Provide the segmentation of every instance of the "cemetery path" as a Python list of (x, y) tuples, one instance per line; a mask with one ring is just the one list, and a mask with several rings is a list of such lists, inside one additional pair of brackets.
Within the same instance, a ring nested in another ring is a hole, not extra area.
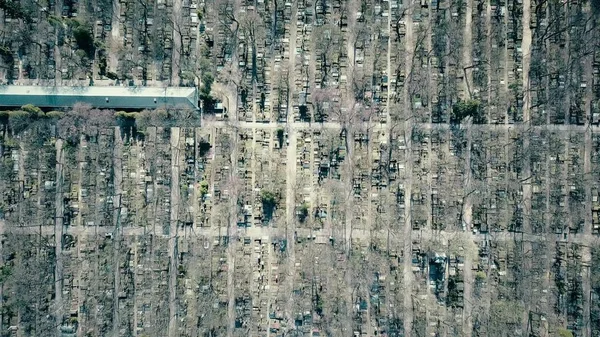
[(178, 254), (177, 250), (180, 195), (179, 171), (180, 155), (180, 128), (174, 126), (171, 130), (171, 184), (170, 189), (171, 193), (170, 197), (171, 201), (169, 239), (168, 244), (169, 266), (168, 280), (169, 288), (169, 318), (168, 333), (169, 337), (177, 336), (177, 276)]
[(171, 85), (177, 86), (180, 85), (180, 78), (179, 74), (180, 70), (180, 63), (182, 46), (181, 43), (181, 34), (182, 29), (184, 29), (182, 21), (182, 6), (183, 0), (173, 0), (173, 9), (172, 16), (173, 30), (173, 34), (172, 38), (173, 46), (171, 58)]
[(119, 127), (114, 127), (114, 136), (115, 142), (113, 150), (113, 169), (114, 175), (113, 222), (114, 231), (113, 232), (113, 257), (112, 261), (113, 273), (113, 294), (112, 332), (113, 336), (118, 336), (120, 328), (119, 305), (120, 279), (121, 272), (120, 267), (120, 248), (122, 235), (120, 230), (121, 226), (121, 213), (123, 173), (122, 166), (122, 160), (123, 156), (122, 151), (123, 144)]
[[(120, 1), (112, 1), (112, 16), (111, 29), (110, 40), (111, 50), (119, 50), (118, 46), (123, 44), (123, 38), (120, 34), (120, 8), (121, 4)], [(109, 63), (109, 70), (114, 73), (118, 73), (118, 53), (112, 52), (108, 53)]]
[(531, 117), (530, 112), (531, 104), (530, 83), (530, 76), (529, 74), (531, 58), (531, 52), (532, 34), (530, 26), (531, 16), (531, 0), (523, 0), (523, 27), (522, 50), (523, 55), (522, 60), (522, 74), (523, 96), (523, 122), (530, 124), (531, 122)]
[[(408, 88), (411, 84), (405, 84), (403, 90), (403, 96), (405, 109), (404, 122), (404, 141), (406, 147), (404, 151), (405, 170), (406, 174), (404, 182), (404, 215), (403, 238), (403, 251), (405, 257), (403, 263), (403, 281), (404, 293), (403, 304), (404, 308), (403, 312), (404, 316), (403, 318), (404, 330), (407, 337), (412, 336), (413, 318), (413, 304), (412, 300), (413, 288), (412, 286), (414, 277), (412, 270), (412, 223), (411, 210), (412, 188), (412, 134), (413, 126), (412, 111), (410, 104), (411, 100), (409, 96)], [(406, 31), (405, 56), (405, 73), (409, 83), (412, 76), (411, 74), (413, 65), (413, 52), (415, 43), (413, 35), (413, 21), (412, 19), (413, 7), (417, 5), (415, 0), (411, 0), (411, 5), (407, 8), (407, 12), (405, 16)]]
[(296, 78), (296, 67), (295, 69), (296, 57), (297, 13), (297, 1), (292, 2), (291, 22), (289, 24), (290, 29), (289, 46), (289, 64), (288, 69), (289, 73), (288, 77), (289, 81), (288, 83), (289, 89), (288, 95), (287, 128), (289, 144), (287, 148), (286, 163), (287, 174), (286, 185), (286, 236), (288, 244), (287, 250), (289, 259), (287, 265), (288, 270), (287, 279), (290, 292), (285, 312), (287, 313), (290, 326), (294, 326), (294, 317), (292, 312), (293, 300), (292, 292), (294, 288), (295, 264), (295, 257), (294, 238), (296, 229), (294, 216), (295, 208), (295, 203), (296, 165), (296, 144), (297, 138), (294, 128), (294, 112), (293, 107)]
[(55, 278), (55, 297), (54, 301), (55, 305), (54, 315), (56, 319), (57, 334), (60, 335), (60, 331), (59, 329), (62, 324), (63, 314), (63, 302), (62, 298), (63, 280), (63, 256), (62, 249), (63, 227), (64, 205), (63, 190), (64, 174), (63, 170), (64, 168), (65, 158), (63, 148), (63, 143), (62, 139), (58, 139), (55, 144), (56, 152), (56, 175), (55, 179), (56, 183), (55, 206), (54, 233), (55, 257), (56, 261), (54, 270)]
[(472, 94), (472, 89), (473, 84), (472, 79), (472, 57), (473, 49), (472, 28), (473, 30), (472, 23), (473, 0), (466, 0), (465, 26), (464, 31), (463, 54), (463, 59), (464, 81), (465, 85), (464, 92), (464, 97), (468, 97), (471, 98)]

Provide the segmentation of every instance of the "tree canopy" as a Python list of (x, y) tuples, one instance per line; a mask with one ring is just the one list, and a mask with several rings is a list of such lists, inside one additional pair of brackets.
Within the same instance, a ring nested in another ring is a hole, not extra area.
[(476, 100), (471, 99), (467, 100), (462, 100), (453, 105), (450, 123), (459, 123), (468, 117), (472, 117), (473, 124), (480, 124), (485, 123), (485, 118), (482, 111), (480, 102)]

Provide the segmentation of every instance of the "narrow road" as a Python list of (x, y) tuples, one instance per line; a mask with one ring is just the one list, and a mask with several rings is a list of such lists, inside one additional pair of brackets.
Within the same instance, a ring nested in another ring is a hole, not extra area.
[[(116, 0), (112, 2), (112, 12), (111, 33), (109, 43), (111, 50), (115, 51), (120, 49), (123, 44), (123, 37), (120, 36), (120, 8), (121, 4), (120, 1)], [(109, 52), (108, 55), (108, 70), (114, 73), (118, 74), (118, 63), (119, 61), (117, 52)]]
[(354, 207), (354, 193), (353, 189), (354, 163), (353, 157), (354, 147), (354, 137), (351, 131), (349, 131), (346, 136), (347, 151), (345, 164), (347, 170), (346, 174), (343, 174), (344, 181), (344, 185), (347, 190), (346, 199), (344, 203), (345, 209), (345, 225), (344, 232), (345, 236), (346, 252), (350, 257), (352, 241), (352, 226)]
[[(277, 292), (275, 289), (276, 286), (272, 283), (272, 271), (274, 248), (270, 237), (266, 244), (267, 259), (266, 266), (266, 272), (267, 282), (266, 289), (268, 293), (266, 295), (267, 299), (266, 304), (266, 311), (268, 315), (272, 304), (272, 300)], [(272, 320), (268, 316), (267, 318), (266, 336), (270, 337), (271, 324)]]
[(54, 223), (55, 257), (56, 261), (54, 273), (55, 291), (55, 297), (54, 301), (55, 307), (54, 314), (56, 321), (57, 336), (61, 337), (60, 328), (62, 324), (64, 310), (62, 297), (63, 287), (63, 263), (62, 248), (63, 226), (64, 207), (63, 194), (63, 190), (64, 174), (63, 170), (64, 166), (64, 158), (63, 143), (62, 139), (57, 139), (55, 144), (56, 152), (56, 172), (55, 216)]
[(170, 85), (175, 86), (179, 86), (181, 81), (180, 80), (180, 63), (182, 46), (181, 43), (181, 31), (184, 29), (182, 21), (182, 14), (181, 12), (183, 0), (173, 0), (172, 25), (173, 23), (172, 42), (173, 46), (172, 50), (171, 61), (171, 72)]
[[(488, 241), (493, 242), (507, 242), (511, 241), (520, 242), (568, 242), (591, 247), (600, 244), (600, 235), (571, 234), (565, 239), (562, 234), (549, 233), (545, 234), (522, 233), (503, 231), (495, 232), (471, 234), (471, 238), (476, 242)], [(411, 232), (412, 237), (421, 241), (446, 242), (460, 231), (453, 231), (424, 229), (417, 232)], [(258, 227), (251, 227), (244, 232), (244, 236), (259, 239), (264, 237), (279, 238), (288, 237), (286, 228)], [(71, 235), (81, 237), (85, 236), (90, 237), (104, 236), (113, 232), (114, 228), (110, 227), (81, 226), (83, 227), (69, 227), (64, 230)], [(4, 233), (50, 236), (54, 235), (54, 227), (50, 226), (41, 227), (37, 226), (4, 227)], [(377, 239), (385, 242), (389, 237), (387, 229), (372, 231), (354, 228), (351, 236), (355, 239), (361, 240)], [(195, 228), (195, 234), (203, 240), (207, 237), (219, 237), (223, 236), (218, 227)], [(138, 236), (143, 236), (154, 233), (142, 227), (123, 227), (120, 235), (133, 237)], [(315, 231), (309, 228), (296, 228), (298, 237), (307, 238), (314, 236), (318, 237), (322, 236), (328, 238), (331, 233), (326, 231)], [(391, 244), (404, 242), (404, 238), (392, 239)]]
[(119, 336), (120, 327), (119, 306), (120, 278), (120, 253), (121, 237), (120, 230), (123, 175), (123, 155), (122, 151), (123, 145), (120, 131), (120, 127), (114, 127), (114, 144), (112, 161), (113, 161), (114, 192), (113, 203), (113, 244), (113, 258), (112, 262), (113, 270), (113, 292), (112, 333), (115, 337)]
[[(472, 212), (473, 208), (472, 203), (471, 187), (472, 183), (471, 166), (471, 161), (472, 131), (470, 122), (467, 126), (466, 134), (467, 140), (465, 161), (464, 168), (465, 181), (464, 185), (463, 208), (463, 229), (471, 233), (472, 217)], [(472, 258), (473, 258), (472, 254), (467, 253), (464, 257), (463, 284), (464, 284), (463, 295), (463, 333), (465, 337), (470, 337), (472, 334), (472, 319), (473, 287)]]
[[(237, 238), (237, 200), (239, 196), (234, 182), (237, 175), (237, 155), (238, 151), (237, 144), (237, 133), (230, 138), (232, 149), (230, 156), (230, 163), (229, 182), (227, 188), (230, 198), (226, 216), (228, 217), (227, 228), (227, 235), (229, 239), (226, 250), (227, 256), (227, 282), (228, 304), (228, 323), (227, 336), (230, 337), (234, 336), (235, 324), (235, 283), (234, 279), (236, 256), (235, 246)], [(220, 228), (217, 233), (221, 234)]]
[(473, 52), (472, 29), (473, 29), (472, 24), (473, 0), (466, 0), (465, 28), (464, 29), (463, 56), (463, 62), (465, 90), (465, 98), (467, 97), (471, 98), (472, 94), (473, 81), (472, 78), (472, 68), (468, 68), (472, 66), (472, 50)]
[[(523, 110), (523, 123), (527, 126), (531, 126), (531, 113), (530, 111), (531, 105), (530, 82), (529, 73), (531, 58), (531, 52), (532, 34), (530, 26), (531, 16), (531, 0), (524, 0), (522, 4), (523, 10), (522, 24), (523, 30), (522, 50), (523, 54), (522, 61)], [(528, 233), (531, 232), (531, 225), (530, 221), (531, 217), (532, 203), (532, 191), (531, 180), (528, 180), (522, 184), (523, 192), (523, 231)], [(523, 146), (525, 155), (524, 164), (524, 178), (531, 177), (531, 166), (530, 137), (526, 136), (523, 141)], [(523, 261), (523, 268), (530, 271), (533, 262), (529, 254), (525, 254)], [(524, 313), (522, 321), (522, 327), (526, 330), (529, 320), (528, 314)], [(532, 247), (531, 242), (524, 242), (523, 247), (524, 251), (531, 251)], [(526, 301), (526, 311), (532, 310), (531, 305), (534, 301), (532, 298)]]
[(523, 55), (522, 59), (522, 63), (523, 99), (523, 120), (526, 124), (531, 122), (530, 109), (531, 105), (530, 82), (529, 74), (531, 58), (531, 52), (532, 34), (530, 26), (531, 16), (531, 0), (523, 0), (523, 25), (522, 23), (523, 28), (522, 51)]
[[(408, 88), (411, 85), (409, 80), (403, 87), (404, 105), (404, 138), (406, 148), (404, 155), (406, 176), (404, 182), (404, 207), (403, 250), (404, 254), (403, 271), (403, 275), (404, 297), (403, 302), (404, 308), (403, 313), (404, 315), (403, 320), (405, 335), (407, 337), (412, 336), (413, 320), (413, 308), (412, 303), (413, 289), (412, 284), (414, 277), (412, 270), (412, 223), (411, 210), (412, 188), (412, 172), (413, 168), (412, 153), (412, 132), (413, 128), (411, 102), (409, 95)], [(413, 65), (412, 62), (414, 46), (412, 12), (414, 7), (418, 2), (411, 0), (405, 16), (406, 29), (405, 60), (405, 75), (410, 79)]]
[[(387, 63), (386, 68), (386, 72), (390, 77), (392, 73), (391, 66), (392, 41), (392, 23), (391, 19), (392, 15), (391, 16), (392, 10), (392, 2), (388, 1), (388, 34), (387, 51), (386, 61)], [(386, 113), (386, 123), (389, 129), (391, 126), (391, 114), (390, 110), (391, 92), (391, 82), (387, 87)], [(397, 81), (400, 79), (396, 79)]]
[[(584, 141), (584, 181), (585, 197), (584, 234), (591, 235), (593, 231), (592, 204), (593, 204), (592, 193), (592, 186), (598, 183), (592, 174), (591, 158), (593, 149), (592, 138), (592, 130), (587, 128), (585, 132)], [(592, 336), (591, 306), (591, 298), (585, 294), (591, 294), (591, 268), (584, 268), (584, 272), (582, 276), (583, 282), (583, 304), (584, 336)], [(584, 70), (584, 76), (587, 84), (585, 96), (585, 106), (586, 126), (590, 126), (592, 118), (591, 102), (594, 96), (591, 83), (593, 83), (593, 77), (592, 56), (587, 56), (585, 61)], [(582, 250), (583, 263), (591, 266), (591, 252), (589, 247), (583, 247)], [(589, 20), (587, 24), (590, 32), (593, 24), (593, 20)], [(587, 12), (592, 13), (589, 2)]]
[(292, 128), (289, 128), (288, 135), (289, 144), (287, 149), (286, 162), (287, 175), (286, 184), (286, 225), (285, 236), (287, 240), (287, 244), (288, 260), (287, 264), (288, 274), (287, 276), (289, 295), (288, 301), (286, 305), (286, 314), (290, 316), (288, 318), (293, 324), (293, 315), (292, 311), (293, 301), (293, 297), (291, 293), (294, 289), (295, 265), (295, 252), (294, 247), (295, 241), (294, 237), (296, 232), (294, 215), (295, 211), (295, 189), (294, 189), (296, 182), (296, 149), (297, 137)]
[[(411, 209), (412, 187), (412, 176), (407, 176), (404, 182), (404, 219), (403, 242), (404, 262), (403, 266), (404, 304), (404, 325), (406, 336), (412, 336), (413, 311), (412, 304), (412, 284), (414, 276), (412, 270), (412, 224)], [(412, 129), (411, 122), (407, 121), (405, 124), (406, 145), (405, 154), (405, 168), (406, 172), (412, 172), (412, 148), (411, 133)]]
[[(138, 328), (137, 330), (139, 320), (138, 307), (138, 295), (136, 291), (137, 290), (139, 274), (138, 276), (138, 260), (139, 262), (138, 249), (139, 241), (137, 237), (133, 242), (133, 262), (135, 270), (132, 275), (132, 282), (133, 286), (132, 295), (132, 308), (133, 314), (132, 312), (133, 320), (133, 337), (138, 337)], [(143, 292), (143, 289), (140, 289), (140, 292)]]
[[(55, 85), (62, 85), (62, 58), (61, 51), (59, 45), (62, 45), (62, 41), (59, 41), (59, 30), (55, 29), (54, 48), (55, 70), (54, 69), (55, 77)], [(55, 7), (55, 13), (56, 17), (61, 18), (62, 16), (63, 0), (57, 0), (54, 5)]]
[(177, 249), (178, 233), (179, 211), (180, 196), (179, 167), (181, 161), (180, 156), (180, 128), (176, 127), (172, 127), (170, 140), (171, 144), (171, 193), (170, 197), (171, 201), (169, 238), (168, 245), (169, 267), (169, 278), (168, 282), (169, 290), (169, 315), (168, 336), (173, 337), (178, 336), (177, 325), (177, 273), (178, 257)]
[[(498, 95), (498, 92), (494, 90), (496, 89), (498, 84), (494, 84), (494, 87), (492, 87), (492, 76), (493, 72), (495, 78), (495, 67), (497, 66), (486, 65), (487, 81), (487, 101), (491, 106), (487, 108), (488, 112), (486, 118), (487, 122), (492, 120), (492, 111), (496, 117), (498, 111), (497, 107), (493, 102), (497, 101), (497, 97), (492, 98), (493, 96)], [(491, 63), (492, 57), (492, 26), (491, 21), (492, 17), (491, 0), (486, 0), (486, 11), (485, 15), (486, 35), (486, 55), (485, 59)], [(494, 95), (491, 94), (495, 91)]]
[[(228, 127), (245, 129), (252, 128), (268, 130), (273, 130), (286, 127), (290, 130), (341, 130), (342, 126), (338, 123), (333, 122), (319, 123), (291, 122), (285, 123), (263, 123), (227, 121), (207, 121), (202, 121), (203, 127), (224, 128)], [(600, 126), (594, 125), (585, 125), (547, 124), (545, 125), (513, 124), (504, 123), (506, 124), (473, 124), (468, 127), (473, 131), (480, 132), (497, 132), (509, 130), (526, 131), (543, 131), (541, 130), (556, 132), (584, 132), (588, 129), (595, 133), (600, 133)], [(451, 128), (457, 128), (466, 129), (466, 124), (458, 125), (452, 125), (444, 123), (411, 123), (416, 127), (423, 130), (448, 130)], [(385, 124), (374, 124), (366, 122), (364, 123), (354, 123), (354, 129), (370, 129), (373, 131), (384, 130), (388, 130), (389, 126)]]
[[(512, 57), (508, 49), (508, 43), (505, 43), (502, 49), (502, 56), (500, 60), (503, 64), (503, 79), (504, 83), (499, 85), (501, 85), (499, 92), (503, 94), (499, 100), (500, 104), (507, 106), (511, 103), (511, 94), (508, 87), (509, 83), (509, 71), (512, 71), (512, 65), (508, 59)], [(502, 34), (506, 34), (507, 29), (509, 20), (506, 12), (502, 17), (503, 21), (501, 30)], [(504, 122), (508, 125), (510, 116), (508, 109), (502, 109), (505, 110), (504, 117)]]
[(296, 146), (297, 139), (294, 128), (294, 121), (293, 100), (295, 89), (295, 81), (296, 73), (295, 69), (296, 53), (297, 8), (297, 1), (293, 1), (292, 6), (290, 26), (289, 49), (288, 81), (289, 90), (288, 95), (287, 128), (289, 144), (287, 148), (286, 159), (287, 178), (286, 181), (286, 231), (288, 258), (287, 266), (288, 270), (287, 280), (288, 284), (289, 297), (286, 306), (285, 314), (287, 317), (289, 326), (294, 326), (294, 316), (292, 312), (293, 300), (292, 292), (294, 288), (295, 266), (295, 258), (294, 237), (296, 229), (295, 224), (295, 192), (294, 188), (296, 183)]
[(83, 179), (84, 165), (87, 164), (85, 160), (85, 152), (87, 148), (86, 138), (82, 133), (79, 140), (79, 146), (77, 152), (78, 177), (78, 182), (77, 184), (78, 188), (77, 199), (77, 203), (79, 207), (79, 211), (76, 218), (76, 226), (82, 226), (83, 224), (82, 216), (83, 202), (82, 190), (84, 185), (83, 184)]

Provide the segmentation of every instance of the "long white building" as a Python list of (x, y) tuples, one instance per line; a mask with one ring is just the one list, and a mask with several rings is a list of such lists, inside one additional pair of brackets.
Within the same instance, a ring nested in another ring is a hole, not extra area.
[(18, 107), (28, 104), (32, 104), (39, 107), (57, 108), (62, 107), (70, 107), (77, 103), (85, 103), (97, 108), (128, 109), (152, 109), (162, 107), (179, 107), (197, 110), (199, 108), (197, 87), (131, 87), (109, 86), (84, 86), (78, 87), (56, 86), (27, 86), (9, 85), (0, 87), (0, 106), (11, 107)]

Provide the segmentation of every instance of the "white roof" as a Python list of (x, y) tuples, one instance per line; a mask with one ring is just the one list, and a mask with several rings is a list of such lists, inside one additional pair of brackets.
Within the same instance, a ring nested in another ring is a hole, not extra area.
[(64, 86), (22, 86), (11, 85), (7, 86), (0, 86), (0, 106), (21, 106), (27, 104), (32, 104), (39, 107), (69, 107), (79, 102), (86, 103), (99, 108), (130, 108), (134, 109), (141, 108), (155, 108), (163, 106), (183, 106), (194, 109), (198, 109), (198, 95), (196, 87), (145, 87), (93, 86), (70, 87)]

